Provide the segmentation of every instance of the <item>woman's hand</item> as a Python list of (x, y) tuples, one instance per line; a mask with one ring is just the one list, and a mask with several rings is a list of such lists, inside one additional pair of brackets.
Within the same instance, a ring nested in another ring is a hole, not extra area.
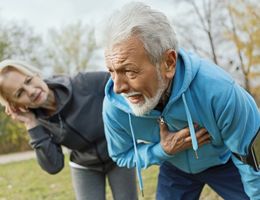
[[(168, 154), (171, 155), (175, 154), (186, 149), (192, 148), (192, 141), (191, 139), (189, 127), (187, 127), (177, 132), (170, 132), (166, 124), (162, 122), (159, 122), (160, 132), (160, 142), (164, 151)], [(206, 144), (210, 142), (210, 138), (209, 140), (210, 135), (209, 134), (205, 128), (201, 128), (195, 133), (197, 138), (198, 146), (200, 146)], [(196, 130), (198, 126), (196, 123), (193, 128)]]
[(13, 119), (25, 125), (26, 129), (28, 130), (35, 127), (39, 124), (35, 117), (34, 113), (33, 113), (28, 109), (24, 107), (16, 107), (10, 103), (7, 104), (5, 108), (5, 111), (7, 115), (11, 115), (12, 119)]

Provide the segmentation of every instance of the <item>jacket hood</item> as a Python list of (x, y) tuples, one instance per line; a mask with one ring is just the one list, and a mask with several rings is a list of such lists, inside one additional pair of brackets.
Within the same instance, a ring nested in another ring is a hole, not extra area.
[[(61, 110), (67, 105), (70, 100), (72, 96), (72, 86), (70, 77), (65, 75), (55, 75), (51, 77), (44, 80), (48, 86), (48, 87), (54, 91), (54, 93), (56, 100), (57, 106), (58, 106), (56, 111), (53, 115), (60, 113)], [(50, 116), (44, 114), (41, 109), (34, 109), (34, 110), (38, 117), (45, 119), (49, 118)]]
[[(173, 103), (174, 102), (178, 99), (182, 97), (181, 96), (188, 88), (190, 84), (196, 75), (199, 69), (200, 58), (196, 55), (184, 49), (180, 48), (178, 52), (177, 65), (175, 74), (172, 83), (173, 84), (171, 96), (169, 100), (169, 104)], [(112, 79), (110, 78), (107, 84), (105, 89), (105, 93), (110, 102), (115, 106), (121, 110), (125, 112), (133, 114), (133, 113), (130, 107), (127, 102), (122, 95), (114, 93), (113, 88), (114, 85)], [(167, 105), (166, 108), (167, 110)]]

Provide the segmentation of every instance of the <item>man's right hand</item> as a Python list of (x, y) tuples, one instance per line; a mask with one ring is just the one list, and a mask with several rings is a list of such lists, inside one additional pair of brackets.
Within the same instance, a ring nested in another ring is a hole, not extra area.
[[(187, 127), (179, 131), (175, 132), (169, 132), (167, 124), (163, 123), (164, 122), (159, 122), (160, 132), (160, 142), (164, 151), (168, 154), (171, 155), (175, 154), (186, 149), (192, 148), (192, 141), (191, 139), (189, 127)], [(210, 135), (205, 128), (201, 128), (195, 133), (197, 138), (198, 146), (200, 146), (206, 144), (210, 142), (210, 138), (209, 140)], [(194, 123), (194, 127), (195, 131), (197, 129), (199, 125)]]

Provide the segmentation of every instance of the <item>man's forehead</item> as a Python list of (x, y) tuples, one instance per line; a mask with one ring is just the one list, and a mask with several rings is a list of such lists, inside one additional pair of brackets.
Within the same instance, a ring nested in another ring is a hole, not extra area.
[(116, 43), (111, 46), (110, 47), (106, 49), (105, 53), (109, 53), (110, 54), (114, 52), (119, 52), (123, 54), (123, 53), (128, 52), (134, 52), (138, 49), (143, 49), (143, 44), (141, 40), (136, 37), (131, 37), (127, 39)]
[(107, 63), (120, 64), (128, 64), (125, 62), (134, 62), (138, 59), (143, 58), (146, 53), (140, 40), (137, 40), (134, 38), (131, 40), (124, 41), (115, 45), (111, 48), (105, 50), (105, 55), (106, 61)]
[(123, 58), (119, 56), (106, 56), (106, 61), (108, 69), (109, 68), (111, 67), (115, 69), (123, 69), (127, 64), (126, 58)]
[(128, 57), (126, 52), (119, 51), (115, 50), (108, 50), (110, 51), (106, 51), (105, 56), (108, 61), (113, 62), (123, 62)]

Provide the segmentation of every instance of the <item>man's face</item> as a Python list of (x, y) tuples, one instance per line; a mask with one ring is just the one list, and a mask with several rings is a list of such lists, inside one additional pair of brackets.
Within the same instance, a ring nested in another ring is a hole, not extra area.
[(161, 67), (157, 67), (152, 64), (143, 46), (143, 43), (139, 39), (135, 37), (131, 37), (131, 38), (119, 44), (114, 45), (113, 47), (105, 52), (107, 66), (111, 74), (112, 79), (114, 82), (114, 92), (118, 94), (122, 94), (126, 99), (136, 116), (140, 116), (146, 114), (156, 106), (160, 99), (162, 94), (167, 86), (166, 82), (164, 81), (160, 71)]

